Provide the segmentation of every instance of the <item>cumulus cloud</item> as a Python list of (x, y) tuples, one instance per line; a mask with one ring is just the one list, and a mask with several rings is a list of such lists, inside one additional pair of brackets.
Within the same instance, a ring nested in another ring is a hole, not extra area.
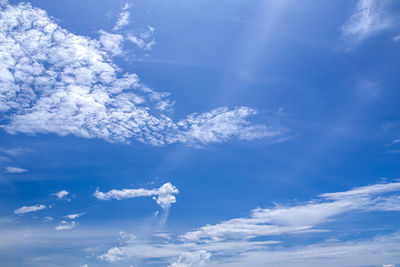
[(126, 3), (124, 7), (122, 8), (122, 12), (120, 12), (117, 20), (115, 25), (113, 29), (115, 31), (117, 31), (126, 26), (129, 25), (130, 19), (130, 14), (129, 9), (131, 8), (131, 4), (130, 3)]
[(393, 18), (389, 15), (388, 8), (388, 4), (392, 1), (386, 0), (359, 0), (353, 14), (349, 19), (342, 27), (342, 33), (343, 37), (350, 39), (352, 42), (357, 43), (367, 38), (393, 26)]
[(14, 211), (15, 214), (23, 214), (32, 212), (36, 212), (48, 208), (45, 205), (37, 204), (33, 206), (24, 206), (15, 210)]
[(14, 167), (8, 166), (10, 167), (6, 167), (6, 171), (9, 173), (14, 173), (18, 174), (28, 172), (28, 170), (22, 168)]
[(65, 221), (61, 221), (60, 224), (55, 227), (55, 230), (60, 231), (65, 230), (69, 230), (74, 228), (75, 227), (75, 223), (74, 221), (70, 222)]
[(104, 200), (116, 199), (118, 200), (131, 198), (144, 197), (151, 197), (164, 209), (168, 209), (172, 204), (176, 202), (176, 198), (174, 195), (179, 193), (178, 189), (170, 183), (166, 183), (157, 189), (153, 189), (149, 190), (140, 188), (141, 189), (128, 189), (118, 190), (114, 189), (110, 191), (105, 193), (101, 192), (97, 189), (94, 195), (97, 199)]
[[(70, 135), (86, 138), (100, 138), (112, 142), (129, 142), (133, 140), (157, 146), (181, 142), (190, 145), (202, 145), (225, 141), (235, 137), (245, 140), (278, 136), (282, 133), (275, 129), (249, 123), (248, 117), (255, 115), (256, 111), (248, 107), (220, 108), (201, 114), (193, 114), (175, 123), (168, 115), (174, 102), (170, 100), (167, 93), (156, 92), (142, 84), (136, 74), (124, 72), (113, 62), (113, 56), (123, 54), (121, 43), (124, 37), (120, 35), (100, 31), (100, 39), (98, 40), (74, 34), (61, 27), (42, 10), (25, 3), (14, 5), (3, 2), (0, 7), (0, 109), (3, 119), (0, 127), (11, 134), (22, 133), (26, 134), (55, 133), (61, 136)], [(144, 41), (143, 46), (137, 38), (136, 42), (139, 46), (150, 47), (150, 42)], [(148, 34), (150, 41), (153, 29), (149, 28)]]
[(186, 267), (203, 266), (207, 263), (211, 256), (211, 254), (204, 250), (198, 250), (200, 251), (190, 252), (185, 252), (180, 255), (177, 260), (169, 265), (169, 267)]
[(52, 194), (55, 195), (58, 199), (62, 199), (68, 195), (69, 195), (69, 192), (65, 190), (60, 191), (59, 192)]

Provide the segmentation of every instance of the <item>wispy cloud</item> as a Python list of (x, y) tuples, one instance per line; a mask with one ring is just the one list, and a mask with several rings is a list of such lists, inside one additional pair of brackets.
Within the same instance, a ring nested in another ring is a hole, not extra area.
[[(0, 38), (4, 41), (0, 48), (5, 60), (0, 61), (0, 87), (8, 89), (0, 91), (0, 112), (4, 114), (1, 127), (11, 134), (20, 133), (32, 134), (43, 133), (55, 133), (62, 136), (71, 135), (86, 138), (100, 138), (112, 142), (129, 142), (133, 140), (157, 146), (181, 142), (190, 145), (197, 143), (208, 144), (225, 141), (237, 137), (244, 140), (250, 140), (260, 138), (273, 138), (282, 134), (277, 128), (251, 124), (247, 118), (256, 114), (255, 110), (247, 107), (219, 108), (200, 114), (193, 114), (177, 122), (168, 117), (174, 102), (169, 99), (169, 94), (155, 91), (140, 83), (136, 74), (123, 72), (113, 61), (113, 56), (124, 53), (121, 47), (122, 37), (118, 34), (111, 34), (100, 30), (100, 41), (83, 36), (76, 35), (62, 28), (42, 10), (23, 3), (13, 5), (5, 3), (0, 10)], [(149, 28), (147, 35), (151, 41), (153, 29)], [(150, 46), (151, 42), (144, 41), (143, 46)], [(134, 39), (141, 46), (139, 39)]]
[(27, 213), (36, 212), (48, 208), (45, 205), (37, 204), (33, 206), (24, 206), (15, 210), (14, 211), (15, 214), (23, 214)]
[(69, 230), (74, 228), (76, 224), (75, 223), (74, 221), (70, 222), (65, 221), (61, 221), (60, 224), (55, 227), (55, 230), (60, 231), (65, 230)]
[(118, 18), (115, 25), (113, 29), (115, 31), (117, 31), (130, 24), (130, 14), (129, 9), (131, 8), (131, 4), (130, 3), (126, 3), (124, 7), (122, 8), (122, 12), (119, 13)]
[(157, 189), (153, 189), (149, 190), (140, 188), (141, 189), (130, 189), (116, 190), (114, 189), (108, 192), (104, 193), (98, 190), (93, 194), (97, 199), (104, 200), (117, 199), (117, 200), (133, 198), (142, 197), (151, 197), (164, 209), (168, 209), (172, 204), (176, 202), (176, 198), (174, 195), (179, 193), (178, 189), (170, 183), (166, 183)]
[(17, 167), (13, 167), (9, 166), (5, 168), (8, 173), (13, 173), (18, 174), (28, 172), (28, 170), (21, 168)]
[(381, 194), (400, 191), (400, 182), (393, 183), (372, 185), (358, 188), (349, 191), (336, 193), (328, 193), (320, 195), (320, 199), (313, 200), (304, 205), (290, 206), (278, 206), (272, 209), (256, 209), (252, 211), (250, 217), (233, 219), (213, 225), (207, 225), (202, 227), (196, 231), (186, 233), (181, 237), (185, 240), (208, 240), (234, 238), (251, 238), (259, 236), (264, 236), (286, 234), (293, 234), (306, 232), (319, 231), (315, 227), (338, 215), (357, 210), (364, 211), (378, 210), (383, 211), (400, 211), (400, 195), (386, 196)]
[(389, 12), (388, 5), (391, 1), (389, 0), (359, 0), (354, 11), (354, 12), (347, 22), (342, 26), (342, 34), (344, 38), (348, 39), (351, 43), (350, 48), (361, 41), (371, 36), (379, 33), (388, 28), (392, 27), (394, 22), (392, 17)]

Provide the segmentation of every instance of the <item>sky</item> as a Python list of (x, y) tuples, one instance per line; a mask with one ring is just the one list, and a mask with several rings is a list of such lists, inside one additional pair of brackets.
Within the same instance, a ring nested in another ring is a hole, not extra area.
[(400, 96), (398, 71), (400, 66), (400, 2), (393, 0), (343, 0), (327, 1), (253, 0), (188, 1), (184, 0), (63, 0), (32, 0), (28, 2), (16, 0), (0, 0), (0, 266), (106, 266), (143, 267), (150, 266), (181, 267), (207, 266), (216, 267), (252, 266), (309, 267), (391, 267), (400, 266)]

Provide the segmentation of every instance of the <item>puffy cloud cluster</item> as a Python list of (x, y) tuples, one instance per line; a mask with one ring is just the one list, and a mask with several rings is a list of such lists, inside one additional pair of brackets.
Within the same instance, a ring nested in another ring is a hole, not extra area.
[[(162, 145), (180, 142), (191, 145), (201, 145), (225, 141), (234, 137), (247, 140), (257, 138), (278, 136), (279, 132), (260, 125), (251, 125), (246, 119), (257, 112), (253, 108), (241, 107), (231, 109), (219, 108), (207, 113), (191, 115), (181, 121), (175, 122), (167, 115), (173, 104), (166, 93), (159, 93), (141, 84), (136, 74), (123, 72), (113, 61), (113, 56), (124, 54), (122, 43), (125, 37), (119, 34), (112, 34), (100, 29), (100, 40), (74, 34), (62, 28), (42, 10), (23, 3), (12, 5), (3, 0), (0, 5), (0, 112), (3, 118), (0, 127), (12, 134), (19, 133), (31, 134), (46, 133), (55, 133), (62, 136), (71, 135), (87, 138), (99, 138), (114, 142), (128, 142), (134, 140), (153, 145)], [(118, 29), (127, 23), (124, 14), (117, 23)], [(139, 46), (149, 46), (145, 42), (127, 36)], [(149, 32), (142, 39), (150, 38), (154, 29), (149, 28)]]
[(54, 195), (59, 199), (62, 199), (68, 195), (69, 195), (69, 192), (65, 190), (62, 190), (58, 192), (53, 194)]
[(104, 200), (116, 199), (118, 200), (131, 198), (144, 197), (151, 197), (164, 209), (168, 209), (172, 204), (176, 202), (176, 198), (174, 195), (179, 193), (178, 189), (170, 183), (166, 183), (157, 189), (153, 189), (149, 190), (140, 188), (141, 189), (128, 189), (118, 190), (114, 189), (108, 192), (104, 193), (98, 190), (93, 194), (97, 199)]
[(204, 250), (198, 250), (200, 251), (190, 252), (185, 252), (180, 255), (177, 260), (177, 261), (170, 264), (169, 267), (189, 267), (200, 266), (204, 266), (210, 258), (211, 254)]

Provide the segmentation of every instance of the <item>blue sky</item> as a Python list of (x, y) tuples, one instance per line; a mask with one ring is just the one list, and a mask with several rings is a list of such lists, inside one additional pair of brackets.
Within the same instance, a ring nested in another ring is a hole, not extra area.
[(227, 1), (139, 0), (135, 1), (77, 0), (60, 1), (34, 0), (29, 2), (0, 0), (0, 266), (158, 266), (177, 267), (212, 266), (340, 266), (387, 267), (400, 266), (400, 119), (399, 90), (400, 4), (393, 0), (288, 1), (284, 0)]

